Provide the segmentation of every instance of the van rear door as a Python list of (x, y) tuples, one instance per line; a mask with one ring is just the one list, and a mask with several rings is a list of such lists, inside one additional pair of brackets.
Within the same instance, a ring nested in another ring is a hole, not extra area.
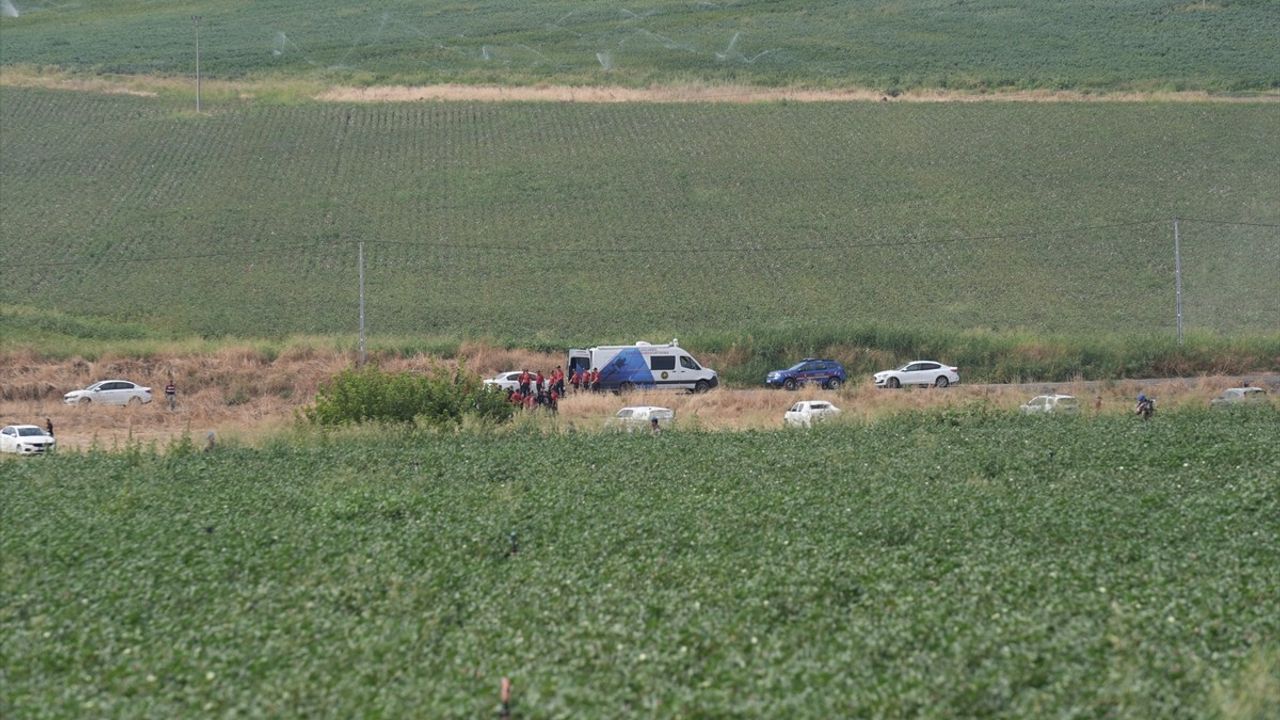
[(568, 352), (566, 371), (568, 377), (571, 379), (575, 371), (581, 369), (584, 373), (591, 369), (591, 360), (589, 351), (581, 349), (570, 349)]

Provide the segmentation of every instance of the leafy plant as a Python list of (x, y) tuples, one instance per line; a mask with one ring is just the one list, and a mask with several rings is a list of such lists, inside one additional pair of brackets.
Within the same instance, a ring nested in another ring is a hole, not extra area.
[(430, 426), (459, 425), (467, 414), (483, 420), (501, 422), (511, 418), (513, 409), (500, 392), (486, 388), (478, 377), (460, 368), (454, 371), (439, 366), (426, 375), (410, 372), (387, 372), (372, 366), (347, 369), (320, 387), (314, 404), (303, 410), (303, 417), (315, 424), (328, 426), (362, 422), (420, 423)]

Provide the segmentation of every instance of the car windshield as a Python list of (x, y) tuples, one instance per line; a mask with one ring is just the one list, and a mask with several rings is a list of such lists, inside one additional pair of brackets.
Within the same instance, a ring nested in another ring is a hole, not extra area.
[(799, 371), (804, 368), (804, 366), (808, 364), (806, 361), (802, 361), (788, 368), (788, 371)]
[(29, 437), (30, 436), (40, 436), (44, 435), (44, 432), (38, 428), (34, 427), (21, 427), (17, 428), (19, 436)]
[(632, 409), (627, 408), (618, 411), (616, 417), (620, 418), (624, 418), (631, 417), (634, 412)]
[(1058, 399), (1058, 404), (1063, 405), (1074, 405), (1077, 403), (1077, 399), (1074, 397), (1063, 397)]

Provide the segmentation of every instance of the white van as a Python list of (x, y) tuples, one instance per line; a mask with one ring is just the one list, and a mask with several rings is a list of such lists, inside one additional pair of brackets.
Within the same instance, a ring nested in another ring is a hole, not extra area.
[(570, 378), (576, 370), (581, 369), (585, 372), (595, 369), (600, 371), (600, 386), (602, 390), (625, 391), (636, 388), (667, 388), (688, 390), (692, 392), (704, 392), (718, 386), (718, 374), (713, 370), (703, 367), (673, 339), (671, 343), (656, 345), (641, 341), (632, 345), (595, 347), (587, 349), (571, 349), (568, 353), (567, 371)]

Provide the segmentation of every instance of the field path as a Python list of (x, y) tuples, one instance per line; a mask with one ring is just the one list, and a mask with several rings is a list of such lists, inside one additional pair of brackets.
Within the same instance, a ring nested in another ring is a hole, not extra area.
[[(761, 87), (742, 85), (657, 85), (641, 88), (614, 86), (577, 86), (544, 84), (524, 86), (455, 84), (362, 86), (332, 86), (295, 80), (264, 80), (205, 80), (204, 91), (212, 97), (236, 97), (246, 101), (261, 97), (284, 97), (343, 103), (390, 103), (436, 101), (469, 102), (563, 102), (597, 104), (634, 103), (718, 103), (737, 104), (775, 102), (823, 103), (855, 102), (960, 103), (986, 102), (1035, 103), (1130, 103), (1153, 102), (1201, 103), (1280, 103), (1280, 92), (1221, 94), (1202, 92), (1140, 92), (1086, 93), (1074, 91), (998, 91), (986, 93), (939, 90), (911, 90), (892, 96), (873, 88), (816, 89), (799, 87)], [(146, 96), (194, 93), (192, 78), (151, 75), (100, 75), (71, 73), (18, 66), (0, 67), (0, 87), (30, 87), (110, 94)]]

